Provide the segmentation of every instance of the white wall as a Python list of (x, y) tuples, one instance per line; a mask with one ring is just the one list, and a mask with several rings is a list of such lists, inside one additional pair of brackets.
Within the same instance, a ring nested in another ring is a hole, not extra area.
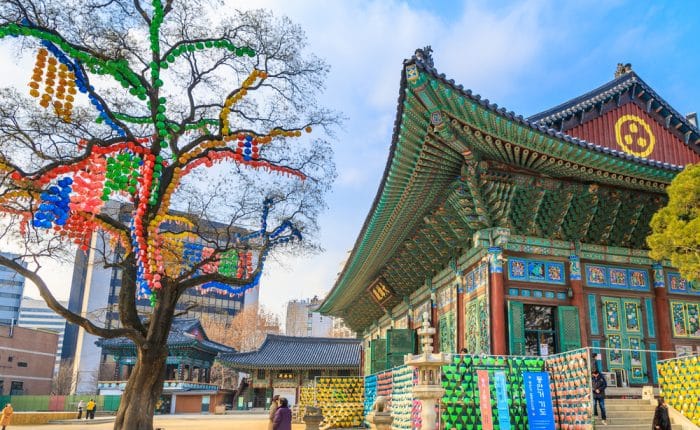
[[(101, 255), (97, 255), (94, 249), (109, 249), (108, 244), (105, 248), (101, 234), (93, 234), (91, 245), (92, 250), (88, 258), (88, 264), (83, 301), (80, 312), (81, 316), (87, 317), (97, 325), (104, 325), (106, 318), (106, 309), (110, 288), (110, 282), (112, 270), (103, 268), (104, 263)], [(76, 394), (91, 394), (96, 392), (101, 358), (101, 348), (96, 345), (97, 337), (88, 333), (80, 326), (78, 333), (73, 372), (73, 387), (72, 391)]]

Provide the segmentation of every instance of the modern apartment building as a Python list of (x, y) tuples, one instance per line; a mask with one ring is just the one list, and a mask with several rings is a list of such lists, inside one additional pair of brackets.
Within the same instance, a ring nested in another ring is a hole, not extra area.
[(285, 323), (285, 334), (289, 336), (310, 337), (354, 337), (355, 335), (351, 330), (346, 327), (341, 319), (319, 314), (318, 309), (322, 301), (316, 296), (310, 299), (294, 300), (288, 302), (287, 307)]

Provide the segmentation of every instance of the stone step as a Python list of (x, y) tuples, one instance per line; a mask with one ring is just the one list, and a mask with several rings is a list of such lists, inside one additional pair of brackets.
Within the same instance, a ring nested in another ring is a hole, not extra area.
[(606, 401), (605, 405), (607, 411), (636, 411), (648, 413), (647, 412), (653, 413), (656, 407), (648, 404), (644, 406), (637, 405), (619, 404), (608, 404)]
[(59, 420), (53, 420), (48, 422), (48, 424), (73, 425), (89, 425), (110, 423), (115, 421), (115, 416), (106, 416), (104, 417), (98, 417), (94, 419), (88, 419), (90, 420), (85, 419), (77, 420), (79, 419)]
[(606, 398), (605, 400), (606, 404), (618, 404), (639, 405), (641, 406), (646, 405), (650, 405), (649, 400), (635, 399), (622, 399), (610, 398)]
[(627, 418), (641, 418), (639, 419), (653, 418), (653, 411), (636, 411), (632, 410), (620, 411), (613, 411), (606, 408), (607, 415), (608, 417)]
[[(654, 416), (649, 417), (629, 418), (622, 418), (614, 416), (609, 416), (607, 420), (608, 424), (629, 425), (636, 424), (640, 424), (644, 423), (651, 422)], [(599, 418), (594, 421), (598, 424), (596, 425), (601, 425), (601, 421)]]
[[(614, 428), (622, 427), (626, 427), (638, 429), (643, 429), (650, 428), (653, 420), (653, 416), (646, 418), (626, 418), (608, 417), (607, 422), (607, 426), (604, 426), (599, 418), (594, 421), (596, 429), (611, 427)], [(682, 425), (676, 424), (672, 421), (672, 425), (674, 429), (682, 429)]]
[[(646, 422), (638, 424), (623, 425), (619, 425), (609, 424), (605, 426), (601, 424), (596, 424), (595, 426), (596, 430), (602, 429), (611, 430), (641, 430), (639, 429), (645, 430), (651, 428), (651, 421)], [(672, 425), (672, 430), (683, 430), (683, 426), (676, 424)]]

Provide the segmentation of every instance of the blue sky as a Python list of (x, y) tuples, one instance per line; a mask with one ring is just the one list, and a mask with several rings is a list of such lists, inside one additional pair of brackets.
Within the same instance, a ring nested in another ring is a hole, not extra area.
[(265, 278), (261, 295), (263, 303), (277, 310), (283, 297), (304, 297), (316, 294), (323, 295), (332, 287), (342, 262), (354, 244), (377, 191), (388, 153), (396, 110), (402, 60), (410, 56), (416, 48), (429, 44), (433, 46), (435, 67), (449, 78), (498, 104), (527, 117), (591, 90), (611, 80), (618, 62), (631, 63), (638, 74), (681, 113), (700, 110), (700, 89), (697, 24), (700, 20), (700, 2), (601, 1), (571, 2), (539, 0), (519, 1), (415, 1), (310, 2), (263, 1), (262, 5), (283, 13), (302, 24), (308, 33), (311, 50), (328, 60), (332, 68), (325, 99), (327, 104), (344, 112), (348, 119), (335, 144), (339, 178), (328, 201), (329, 209), (322, 219), (321, 241), (327, 252), (312, 258), (298, 258), (285, 262), (284, 267), (271, 268)]
[[(285, 258), (269, 264), (262, 281), (261, 302), (281, 315), (287, 300), (325, 294), (332, 286), (344, 260), (355, 242), (376, 193), (388, 153), (396, 110), (402, 59), (410, 57), (416, 47), (432, 44), (436, 68), (449, 78), (507, 109), (527, 117), (611, 81), (617, 62), (632, 63), (634, 70), (678, 111), (684, 113), (700, 110), (700, 51), (698, 29), (700, 2), (690, 1), (659, 2), (618, 0), (567, 2), (561, 0), (487, 1), (369, 0), (365, 1), (293, 0), (261, 0), (255, 1), (226, 1), (226, 7), (262, 7), (290, 17), (306, 30), (309, 43), (308, 50), (325, 59), (332, 67), (323, 101), (327, 106), (342, 112), (348, 119), (333, 141), (339, 177), (328, 199), (328, 209), (322, 217), (320, 241), (326, 252), (317, 255)], [(60, 296), (66, 296), (71, 271), (62, 269), (66, 276), (54, 286)], [(10, 61), (8, 51), (0, 51), (0, 60), (5, 64)], [(18, 82), (26, 80), (24, 72)]]

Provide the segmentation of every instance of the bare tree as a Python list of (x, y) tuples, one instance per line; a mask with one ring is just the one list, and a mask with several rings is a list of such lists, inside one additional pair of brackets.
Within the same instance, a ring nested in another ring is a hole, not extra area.
[(279, 319), (277, 315), (266, 310), (263, 306), (245, 308), (233, 317), (209, 316), (202, 318), (202, 324), (207, 334), (210, 339), (234, 348), (239, 352), (247, 352), (257, 349), (263, 342), (268, 334), (278, 334), (281, 332)]
[(52, 382), (52, 393), (56, 395), (67, 395), (71, 394), (73, 366), (73, 361), (64, 359), (60, 363), (58, 369), (54, 375)]
[[(105, 338), (128, 337), (137, 347), (137, 362), (128, 381), (114, 424), (114, 429), (151, 430), (156, 402), (161, 393), (167, 349), (166, 342), (179, 298), (191, 288), (239, 294), (258, 283), (266, 260), (279, 252), (313, 250), (318, 212), (324, 208), (324, 196), (335, 175), (329, 143), (320, 138), (301, 137), (315, 129), (328, 130), (339, 121), (335, 114), (317, 105), (316, 98), (328, 71), (323, 61), (304, 52), (305, 36), (299, 27), (266, 11), (231, 11), (205, 0), (68, 0), (54, 3), (48, 0), (6, 0), (0, 4), (0, 38), (11, 35), (19, 55), (36, 52), (35, 68), (28, 73), (30, 98), (14, 89), (3, 89), (0, 98), (0, 208), (8, 227), (0, 232), (0, 241), (14, 240), (31, 264), (26, 268), (16, 260), (0, 257), (0, 263), (20, 273), (36, 285), (51, 309), (89, 333)], [(62, 306), (51, 293), (40, 271), (41, 257), (60, 258), (71, 252), (68, 243), (102, 255), (105, 267), (121, 270), (121, 287), (118, 294), (119, 327), (110, 329)], [(152, 308), (145, 316), (138, 313), (136, 297), (151, 297)], [(120, 212), (106, 210), (107, 200), (122, 203)]]

